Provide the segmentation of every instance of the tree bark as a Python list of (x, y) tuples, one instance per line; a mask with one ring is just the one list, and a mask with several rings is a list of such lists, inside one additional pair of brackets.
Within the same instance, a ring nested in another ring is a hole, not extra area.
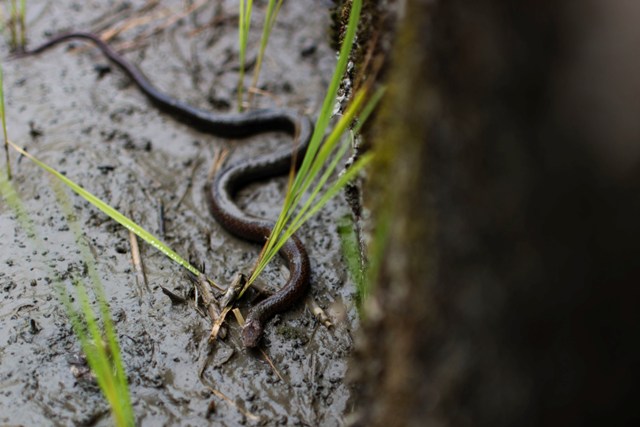
[(587, 0), (579, 2), (488, 0), (406, 0), (401, 13), (386, 97), (376, 127), (379, 160), (371, 187), (372, 208), (380, 227), (388, 226), (384, 255), (364, 324), (364, 342), (357, 356), (360, 373), (360, 426), (484, 425), (499, 426), (617, 424), (637, 424), (635, 363), (640, 326), (637, 307), (640, 272), (640, 66), (640, 6), (637, 2)]

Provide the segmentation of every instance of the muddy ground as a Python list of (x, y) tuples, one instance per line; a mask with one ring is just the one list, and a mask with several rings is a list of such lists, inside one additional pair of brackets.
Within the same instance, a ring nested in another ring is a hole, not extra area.
[[(260, 354), (241, 347), (238, 325), (231, 321), (229, 338), (210, 349), (205, 342), (211, 324), (190, 305), (174, 305), (161, 291), (161, 286), (187, 296), (191, 285), (183, 276), (183, 269), (149, 246), (140, 244), (149, 288), (138, 282), (132, 265), (128, 232), (68, 190), (73, 212), (94, 254), (116, 324), (138, 424), (145, 426), (172, 425), (341, 425), (351, 408), (350, 389), (344, 382), (356, 319), (353, 288), (343, 264), (335, 223), (350, 211), (342, 199), (331, 203), (299, 233), (309, 251), (313, 268), (312, 289), (303, 304), (270, 322), (262, 346), (284, 378), (281, 382)], [(205, 262), (208, 275), (226, 285), (236, 271), (249, 271), (259, 249), (230, 236), (208, 216), (202, 190), (215, 147), (232, 149), (231, 160), (255, 155), (289, 139), (278, 135), (233, 142), (199, 133), (156, 111), (128, 80), (93, 47), (68, 48), (83, 43), (67, 43), (38, 57), (3, 62), (10, 138), (156, 234), (162, 234), (158, 211), (164, 205), (164, 241), (182, 256)], [(0, 425), (111, 425), (106, 402), (90, 379), (74, 376), (74, 356), (80, 351), (67, 317), (51, 286), (54, 273), (62, 276), (69, 287), (71, 274), (83, 270), (82, 256), (52, 187), (52, 177), (13, 153), (14, 185), (44, 245), (35, 244), (3, 200), (0, 210)], [(236, 1), (204, 1), (204, 6), (174, 22), (170, 17), (184, 12), (184, 1), (28, 1), (29, 44), (33, 47), (53, 34), (68, 29), (97, 30), (126, 21), (132, 26), (111, 41), (161, 89), (197, 106), (225, 112), (237, 108), (235, 93), (238, 73)], [(255, 97), (255, 106), (287, 106), (312, 116), (318, 111), (336, 58), (328, 43), (329, 1), (299, 0), (285, 2), (272, 34), (259, 86), (266, 93)], [(275, 180), (243, 190), (240, 203), (250, 212), (272, 218), (277, 215), (286, 182)], [(257, 1), (248, 52), (248, 63), (256, 56), (265, 1)], [(260, 284), (274, 289), (281, 285), (288, 274), (276, 265), (265, 273)], [(314, 318), (309, 307), (314, 300), (332, 317), (335, 327), (329, 330)], [(211, 388), (229, 398), (230, 402), (211, 392)], [(5, 43), (1, 56), (9, 56)]]

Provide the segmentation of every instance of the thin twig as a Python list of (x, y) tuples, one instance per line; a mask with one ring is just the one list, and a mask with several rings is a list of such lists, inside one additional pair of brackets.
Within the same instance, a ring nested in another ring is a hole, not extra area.
[(101, 32), (101, 37), (105, 40), (109, 40), (119, 34), (142, 25), (158, 20), (165, 20), (155, 27), (137, 37), (132, 41), (121, 44), (116, 48), (123, 50), (131, 49), (133, 45), (137, 45), (143, 40), (165, 30), (203, 6), (207, 4), (207, 0), (202, 0), (193, 4), (188, 8), (180, 13), (168, 8), (161, 9), (153, 13), (149, 13), (138, 17), (134, 17), (126, 21), (122, 21), (110, 28), (106, 29)]
[(314, 316), (328, 329), (332, 327), (333, 325), (329, 317), (312, 297), (310, 302), (311, 310)]
[[(280, 97), (272, 92), (260, 89), (259, 88), (254, 86), (250, 86), (247, 90), (250, 95), (256, 94), (270, 98), (274, 102), (277, 107), (282, 107), (284, 103)], [(250, 104), (251, 104), (253, 100), (250, 100), (246, 102)]]
[(207, 181), (212, 181), (213, 177), (220, 169), (224, 164), (230, 152), (227, 148), (214, 148), (213, 159), (212, 163), (209, 170), (207, 174)]
[[(196, 289), (200, 296), (202, 303), (206, 310), (206, 312), (212, 322), (216, 325), (222, 314), (218, 306), (217, 301), (213, 295), (211, 285), (212, 282), (203, 274), (201, 274), (195, 278), (194, 282)], [(216, 335), (220, 335), (221, 338), (226, 337), (226, 329), (219, 326)], [(196, 301), (197, 303), (197, 296)]]
[(210, 387), (206, 387), (216, 396), (222, 399), (238, 410), (242, 414), (253, 421), (259, 421), (260, 417), (250, 412), (239, 407), (235, 402), (235, 401), (225, 395), (221, 392)]
[(285, 381), (278, 370), (275, 365), (270, 358), (262, 348), (258, 348), (263, 356), (272, 369), (278, 377), (284, 384), (286, 382)]
[[(136, 273), (136, 280), (139, 290), (139, 296), (142, 296), (144, 294), (144, 290), (149, 291), (149, 289), (141, 258), (137, 237), (133, 231), (129, 230), (129, 237), (130, 241), (132, 262)], [(131, 211), (129, 214), (130, 218), (133, 218), (133, 214)]]
[(143, 289), (149, 290), (148, 285), (141, 258), (138, 244), (137, 237), (132, 231), (129, 231), (131, 250), (132, 262), (134, 266), (136, 273), (136, 281), (140, 290), (140, 295), (144, 294)]
[(209, 342), (214, 342), (221, 331), (222, 324), (225, 320), (228, 313), (233, 307), (232, 304), (238, 294), (243, 287), (246, 280), (245, 276), (241, 274), (237, 274), (228, 288), (221, 300), (220, 307), (222, 307), (222, 311), (214, 322), (209, 338)]
[(189, 178), (187, 180), (187, 185), (183, 193), (177, 202), (173, 209), (176, 210), (178, 209), (186, 197), (188, 195), (189, 191), (192, 187), (196, 172), (198, 168), (202, 163), (202, 159), (198, 157), (196, 161), (195, 161), (191, 170)]

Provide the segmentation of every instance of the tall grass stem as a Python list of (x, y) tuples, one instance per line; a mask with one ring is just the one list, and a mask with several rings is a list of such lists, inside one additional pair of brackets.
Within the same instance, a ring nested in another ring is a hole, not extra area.
[(240, 64), (238, 88), (237, 87), (238, 101), (238, 108), (241, 113), (244, 109), (243, 102), (243, 97), (244, 83), (246, 59), (246, 50), (252, 10), (252, 0), (239, 0), (239, 60)]
[[(262, 66), (264, 55), (273, 26), (274, 25), (278, 14), (284, 0), (269, 0), (263, 26), (263, 30), (260, 42), (260, 47), (255, 66), (251, 86), (251, 88), (256, 88), (258, 83), (259, 76)], [(254, 93), (252, 90), (248, 95), (248, 104), (251, 105)]]

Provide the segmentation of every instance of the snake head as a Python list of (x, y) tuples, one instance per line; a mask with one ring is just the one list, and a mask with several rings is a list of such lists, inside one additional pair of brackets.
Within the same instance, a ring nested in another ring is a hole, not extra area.
[(257, 347), (262, 335), (263, 329), (262, 325), (254, 319), (248, 319), (243, 328), (241, 333), (243, 345), (250, 348)]

